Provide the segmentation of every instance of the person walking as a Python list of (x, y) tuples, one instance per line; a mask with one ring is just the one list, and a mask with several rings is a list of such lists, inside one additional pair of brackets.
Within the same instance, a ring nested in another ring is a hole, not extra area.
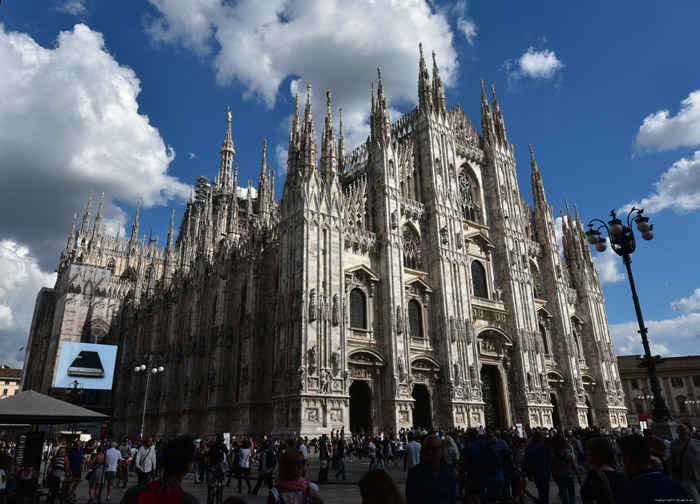
[(543, 442), (543, 436), (541, 431), (535, 429), (531, 436), (532, 442), (526, 446), (524, 457), (524, 465), (528, 480), (534, 481), (538, 492), (538, 497), (540, 504), (549, 504), (549, 486), (550, 476), (549, 465), (550, 449)]
[(689, 430), (684, 424), (678, 424), (676, 431), (679, 437), (671, 443), (671, 471), (672, 475), (681, 485), (690, 498), (692, 498), (695, 504), (700, 504), (700, 441), (689, 437)]
[(250, 463), (251, 453), (249, 440), (243, 440), (241, 449), (238, 452), (238, 472), (237, 476), (238, 482), (238, 486), (237, 493), (241, 493), (242, 489), (242, 480), (245, 480), (248, 487), (248, 493), (251, 493), (252, 487), (249, 479), (250, 471)]
[(135, 458), (135, 470), (138, 475), (138, 484), (146, 484), (151, 482), (156, 463), (155, 447), (153, 445), (151, 438), (146, 438), (140, 448), (139, 448)]
[[(303, 456), (297, 448), (291, 447), (282, 453), (279, 458), (279, 467), (278, 480), (276, 485), (272, 487), (268, 496), (267, 504), (275, 504), (285, 502), (320, 504), (324, 503), (319, 491), (318, 486), (305, 478), (305, 464)], [(323, 444), (326, 441), (324, 434)]]
[(408, 504), (451, 504), (456, 502), (455, 472), (442, 462), (443, 445), (439, 435), (434, 434), (426, 437), (423, 444), (421, 462), (408, 471), (407, 475), (405, 496)]
[(61, 481), (63, 478), (69, 465), (65, 447), (63, 446), (59, 446), (57, 453), (51, 458), (47, 476), (49, 485), (49, 495), (45, 504), (54, 504), (55, 499), (59, 496)]
[(121, 454), (117, 447), (117, 441), (110, 441), (110, 448), (105, 453), (105, 461), (106, 465), (105, 470), (105, 483), (107, 486), (107, 493), (106, 500), (111, 501), (111, 492), (117, 481), (117, 471), (121, 461)]
[(575, 496), (574, 473), (578, 480), (579, 484), (583, 484), (581, 478), (574, 455), (567, 447), (567, 442), (563, 435), (556, 435), (552, 438), (551, 447), (550, 466), (552, 474), (559, 490), (559, 494), (561, 499), (564, 504), (575, 504)]
[(590, 469), (580, 490), (581, 498), (584, 502), (594, 502), (598, 504), (614, 504), (620, 501), (626, 482), (626, 478), (615, 470), (615, 450), (612, 442), (608, 437), (601, 437), (590, 438), (587, 448), (588, 460)]
[(92, 504), (92, 502), (96, 502), (102, 486), (105, 468), (105, 461), (104, 446), (97, 446), (94, 451), (94, 455), (91, 460), (88, 466), (89, 472), (89, 499), (88, 504)]
[(335, 473), (335, 477), (337, 480), (342, 473), (342, 480), (345, 481), (347, 480), (346, 476), (345, 465), (345, 442), (343, 438), (339, 439), (335, 448), (334, 458), (337, 464), (338, 468), (337, 472)]
[(262, 441), (262, 448), (259, 459), (259, 467), (258, 469), (259, 473), (257, 482), (252, 492), (256, 496), (264, 481), (270, 490), (273, 485), (273, 473), (277, 464), (277, 460), (274, 443), (269, 443)]

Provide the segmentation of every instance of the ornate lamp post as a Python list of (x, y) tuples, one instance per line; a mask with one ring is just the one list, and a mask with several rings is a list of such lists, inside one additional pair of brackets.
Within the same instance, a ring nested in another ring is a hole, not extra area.
[(688, 404), (691, 405), (693, 417), (697, 428), (698, 424), (698, 423), (695, 409), (697, 404), (700, 404), (700, 400), (695, 398), (693, 394), (689, 394), (688, 393), (687, 398), (684, 402), (688, 405)]
[(650, 390), (645, 388), (644, 387), (641, 394), (637, 395), (636, 399), (644, 401), (644, 404), (647, 410), (648, 413), (649, 410), (648, 401), (652, 399), (653, 399), (653, 395), (652, 395)]
[[(649, 224), (649, 218), (643, 215), (643, 209), (631, 208), (625, 223), (618, 219), (614, 210), (610, 212), (611, 220), (606, 223), (598, 219), (592, 219), (588, 225), (589, 229), (586, 233), (588, 243), (594, 245), (598, 253), (607, 250), (606, 239), (601, 236), (601, 229), (606, 229), (613, 251), (621, 257), (626, 268), (631, 290), (644, 351), (639, 367), (646, 367), (649, 374), (653, 399), (652, 419), (654, 420), (654, 431), (660, 434), (668, 434), (671, 438), (675, 437), (675, 428), (668, 423), (673, 419), (661, 393), (661, 389), (656, 370), (656, 366), (664, 362), (659, 355), (652, 357), (642, 314), (631, 269), (631, 255), (635, 250), (636, 246), (632, 223), (636, 224), (637, 229), (644, 240), (648, 241), (654, 238), (653, 225)], [(594, 222), (601, 223), (594, 230)], [(632, 216), (636, 211), (636, 216)]]
[(135, 366), (134, 371), (136, 373), (146, 372), (146, 388), (144, 398), (142, 417), (140, 432), (140, 439), (143, 439), (144, 427), (146, 410), (147, 406), (148, 392), (150, 380), (150, 375), (164, 372), (165, 369), (162, 364), (163, 362), (163, 358), (158, 352), (153, 352), (145, 355), (143, 359), (149, 364), (143, 364)]

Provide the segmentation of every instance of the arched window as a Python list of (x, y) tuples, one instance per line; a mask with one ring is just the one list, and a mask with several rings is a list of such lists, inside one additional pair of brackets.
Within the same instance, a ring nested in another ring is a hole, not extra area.
[(459, 173), (458, 177), (460, 196), (462, 211), (462, 215), (464, 219), (472, 221), (477, 221), (478, 217), (477, 206), (477, 201), (476, 184), (472, 177), (464, 170)]
[(367, 329), (366, 299), (362, 290), (355, 288), (350, 293), (350, 324), (351, 328), (362, 329)]
[(419, 302), (415, 300), (410, 300), (408, 304), (408, 318), (410, 334), (412, 337), (419, 338), (423, 338), (422, 309), (422, 308)]
[(422, 255), (419, 240), (415, 233), (408, 227), (404, 227), (402, 234), (403, 244), (403, 253), (404, 267), (412, 269), (422, 269)]
[(484, 268), (482, 264), (478, 261), (473, 261), (471, 267), (472, 278), (473, 286), (473, 292), (474, 296), (482, 298), (488, 298), (488, 293), (486, 277), (486, 273)]
[(546, 333), (545, 327), (541, 324), (539, 324), (539, 329), (543, 344), (545, 354), (550, 354)]

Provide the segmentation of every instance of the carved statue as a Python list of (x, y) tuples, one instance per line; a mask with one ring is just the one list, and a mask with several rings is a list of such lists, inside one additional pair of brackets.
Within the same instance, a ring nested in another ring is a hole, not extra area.
[(312, 289), (309, 296), (309, 310), (308, 317), (309, 321), (316, 321), (317, 309), (316, 293), (315, 289)]
[(339, 306), (339, 298), (338, 294), (333, 295), (332, 306), (332, 324), (335, 326), (339, 325), (340, 321)]
[(461, 383), (461, 365), (458, 360), (453, 364), (454, 374), (454, 381), (456, 385), (460, 385)]
[(470, 367), (470, 375), (472, 382), (474, 382), (478, 381), (478, 372), (477, 368), (475, 364), (471, 364)]
[(341, 353), (340, 348), (338, 348), (332, 352), (331, 359), (332, 372), (333, 376), (337, 377), (340, 373), (341, 361)]
[(319, 388), (321, 393), (329, 393), (329, 373), (324, 369), (322, 369), (320, 373), (320, 386)]
[(315, 375), (317, 367), (317, 351), (315, 345), (308, 350), (308, 363), (309, 375)]
[(298, 385), (299, 391), (303, 392), (305, 389), (306, 376), (305, 378), (306, 371), (304, 367), (300, 367), (297, 371), (298, 381)]
[(401, 306), (400, 305), (396, 307), (396, 314), (397, 332), (398, 334), (402, 334), (404, 329), (403, 319)]
[(403, 355), (402, 355), (398, 357), (398, 363), (399, 377), (401, 381), (404, 381), (406, 376), (406, 366), (405, 361)]
[(398, 226), (398, 219), (397, 212), (395, 211), (393, 211), (391, 215), (391, 225), (392, 229), (396, 229)]

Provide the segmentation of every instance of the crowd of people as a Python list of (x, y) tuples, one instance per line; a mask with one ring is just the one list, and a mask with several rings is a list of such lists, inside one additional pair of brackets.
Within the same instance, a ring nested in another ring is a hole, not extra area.
[[(466, 502), (476, 504), (532, 502), (574, 504), (577, 492), (584, 503), (648, 503), (669, 499), (700, 504), (700, 440), (684, 425), (678, 425), (677, 438), (673, 441), (632, 429), (611, 432), (595, 429), (485, 428), (415, 429), (369, 435), (362, 432), (345, 435), (344, 430), (312, 439), (296, 436), (283, 440), (270, 435), (258, 440), (246, 438), (229, 442), (222, 435), (212, 439), (181, 437), (170, 440), (100, 440), (44, 443), (45, 476), (42, 485), (48, 490), (46, 504), (54, 504), (57, 499), (76, 503), (76, 492), (84, 478), (88, 481), (88, 504), (111, 500), (114, 486), (126, 487), (136, 473), (136, 483), (122, 495), (123, 504), (162, 503), (164, 494), (169, 502), (195, 503), (198, 499), (181, 489), (184, 478), (192, 473), (194, 485), (207, 485), (207, 504), (213, 504), (215, 486), (230, 486), (235, 479), (236, 492), (257, 495), (265, 484), (269, 504), (293, 502), (317, 504), (323, 502), (321, 489), (332, 471), (336, 480), (347, 480), (346, 462), (366, 463), (367, 471), (357, 483), (363, 503), (400, 504), (422, 504)], [(0, 504), (19, 503), (32, 498), (38, 486), (39, 468), (13, 466), (13, 444), (0, 446)], [(400, 491), (387, 468), (406, 471), (405, 491)], [(318, 459), (318, 475), (313, 483), (306, 473), (313, 460)], [(246, 502), (239, 497), (227, 498), (223, 504)], [(556, 497), (549, 494), (552, 480), (556, 487)], [(142, 495), (161, 497), (142, 500)]]

